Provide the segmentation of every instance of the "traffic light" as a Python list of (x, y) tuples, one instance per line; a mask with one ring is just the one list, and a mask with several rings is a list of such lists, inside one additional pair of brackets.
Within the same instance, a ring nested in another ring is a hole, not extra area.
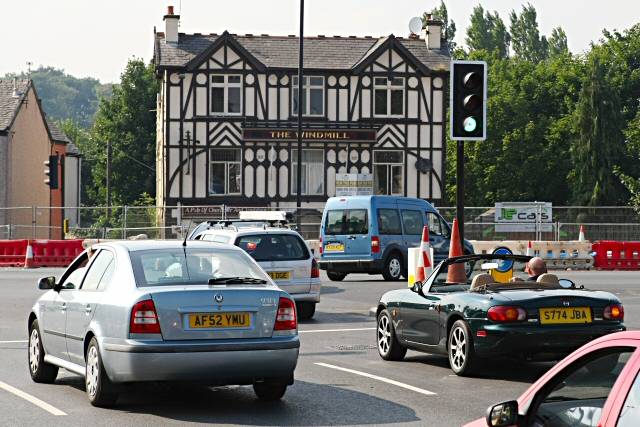
[(450, 132), (452, 140), (486, 140), (486, 114), (487, 92), (487, 66), (485, 61), (459, 61), (455, 60), (451, 62), (450, 81), (451, 88), (450, 103)]
[(63, 232), (64, 234), (68, 234), (69, 232), (69, 220), (70, 219), (66, 218), (63, 221)]
[(44, 171), (45, 176), (44, 183), (48, 185), (52, 189), (58, 189), (58, 155), (53, 155), (49, 156), (49, 160), (43, 162), (45, 168)]

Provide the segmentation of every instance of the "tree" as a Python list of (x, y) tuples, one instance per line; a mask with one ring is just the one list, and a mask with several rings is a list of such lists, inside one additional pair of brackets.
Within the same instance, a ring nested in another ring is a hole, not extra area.
[(106, 177), (106, 156), (107, 140), (112, 144), (112, 163), (111, 186), (113, 204), (131, 204), (146, 192), (154, 197), (156, 179), (154, 167), (155, 160), (156, 112), (155, 114), (157, 85), (152, 64), (146, 65), (142, 59), (130, 59), (122, 75), (120, 84), (114, 87), (112, 98), (101, 100), (91, 134), (88, 155), (95, 160), (93, 167), (93, 180), (94, 186), (89, 192), (96, 203), (103, 204), (106, 199), (105, 181)]
[(111, 84), (102, 85), (96, 78), (77, 78), (67, 74), (61, 69), (41, 66), (29, 74), (24, 73), (16, 74), (8, 74), (5, 78), (9, 79), (15, 77), (22, 79), (31, 78), (42, 101), (44, 109), (53, 119), (60, 120), (70, 119), (75, 123), (84, 128), (89, 128), (92, 124), (101, 97), (109, 97), (111, 90)]
[[(625, 136), (627, 140), (627, 145), (632, 159), (636, 162), (640, 160), (640, 111), (638, 111), (635, 118), (630, 122), (625, 131)], [(640, 176), (636, 175), (632, 176), (625, 174), (623, 170), (619, 167), (614, 171), (631, 195), (630, 200), (630, 204), (636, 208), (636, 210), (640, 212)]]
[(567, 38), (565, 31), (561, 27), (557, 27), (553, 29), (548, 42), (549, 50), (549, 56), (564, 55), (569, 53)]
[(456, 26), (453, 20), (449, 20), (447, 8), (443, 0), (441, 0), (440, 6), (434, 8), (429, 12), (425, 12), (422, 17), (423, 25), (425, 24), (427, 20), (429, 15), (440, 18), (444, 24), (442, 30), (442, 37), (447, 41), (450, 51), (453, 52), (456, 48), (456, 43), (453, 41), (455, 36), (456, 30)]
[(510, 19), (511, 23), (510, 27), (511, 41), (514, 52), (516, 56), (522, 59), (534, 62), (542, 61), (548, 57), (548, 42), (544, 36), (540, 37), (537, 20), (537, 13), (535, 9), (531, 4), (523, 5), (522, 11), (519, 16), (514, 10), (510, 14)]
[(473, 9), (465, 41), (470, 51), (477, 51), (484, 50), (491, 54), (495, 54), (500, 58), (507, 58), (509, 53), (510, 36), (504, 23), (497, 12), (492, 13), (488, 11), (486, 13), (480, 4)]
[(618, 204), (626, 198), (625, 190), (612, 172), (624, 154), (624, 137), (622, 131), (624, 127), (619, 98), (616, 88), (610, 85), (607, 79), (607, 71), (597, 50), (589, 54), (587, 72), (576, 110), (578, 133), (579, 135), (572, 148), (574, 171), (572, 177), (574, 192), (574, 203), (593, 206)]

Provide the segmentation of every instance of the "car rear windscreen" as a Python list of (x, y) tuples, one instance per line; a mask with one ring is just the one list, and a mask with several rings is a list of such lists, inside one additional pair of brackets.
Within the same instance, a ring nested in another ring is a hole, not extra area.
[(305, 243), (297, 236), (293, 234), (253, 234), (236, 238), (236, 246), (243, 249), (257, 261), (281, 261), (304, 260), (309, 259), (309, 253)]
[(209, 279), (213, 279), (225, 277), (245, 277), (268, 280), (265, 273), (242, 252), (235, 250), (225, 250), (187, 247), (176, 249), (172, 248), (134, 251), (130, 253), (136, 283), (138, 287), (143, 286), (202, 284), (207, 284)]
[(325, 225), (325, 235), (368, 234), (368, 215), (366, 209), (353, 209), (349, 210), (329, 210), (327, 213)]

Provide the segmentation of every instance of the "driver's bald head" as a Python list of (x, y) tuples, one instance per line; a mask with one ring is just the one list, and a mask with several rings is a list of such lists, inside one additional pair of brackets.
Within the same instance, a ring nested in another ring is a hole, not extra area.
[(530, 273), (533, 276), (537, 276), (547, 272), (547, 269), (545, 261), (542, 258), (538, 257), (534, 257), (529, 260), (528, 265)]

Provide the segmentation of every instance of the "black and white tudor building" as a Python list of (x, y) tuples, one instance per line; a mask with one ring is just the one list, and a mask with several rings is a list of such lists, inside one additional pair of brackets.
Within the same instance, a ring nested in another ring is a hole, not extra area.
[[(294, 207), (296, 199), (297, 137), (298, 37), (292, 36), (178, 33), (179, 15), (168, 14), (164, 17), (166, 30), (155, 34), (154, 62), (160, 84), (157, 112), (157, 201), (162, 206), (188, 205), (267, 206)], [(304, 40), (303, 119), (302, 192), (305, 207), (319, 207), (334, 193), (337, 173), (373, 173), (375, 193), (412, 196), (438, 202), (443, 198), (445, 153), (445, 89), (448, 85), (449, 52), (441, 41), (441, 21), (428, 21), (421, 37), (309, 37)]]

